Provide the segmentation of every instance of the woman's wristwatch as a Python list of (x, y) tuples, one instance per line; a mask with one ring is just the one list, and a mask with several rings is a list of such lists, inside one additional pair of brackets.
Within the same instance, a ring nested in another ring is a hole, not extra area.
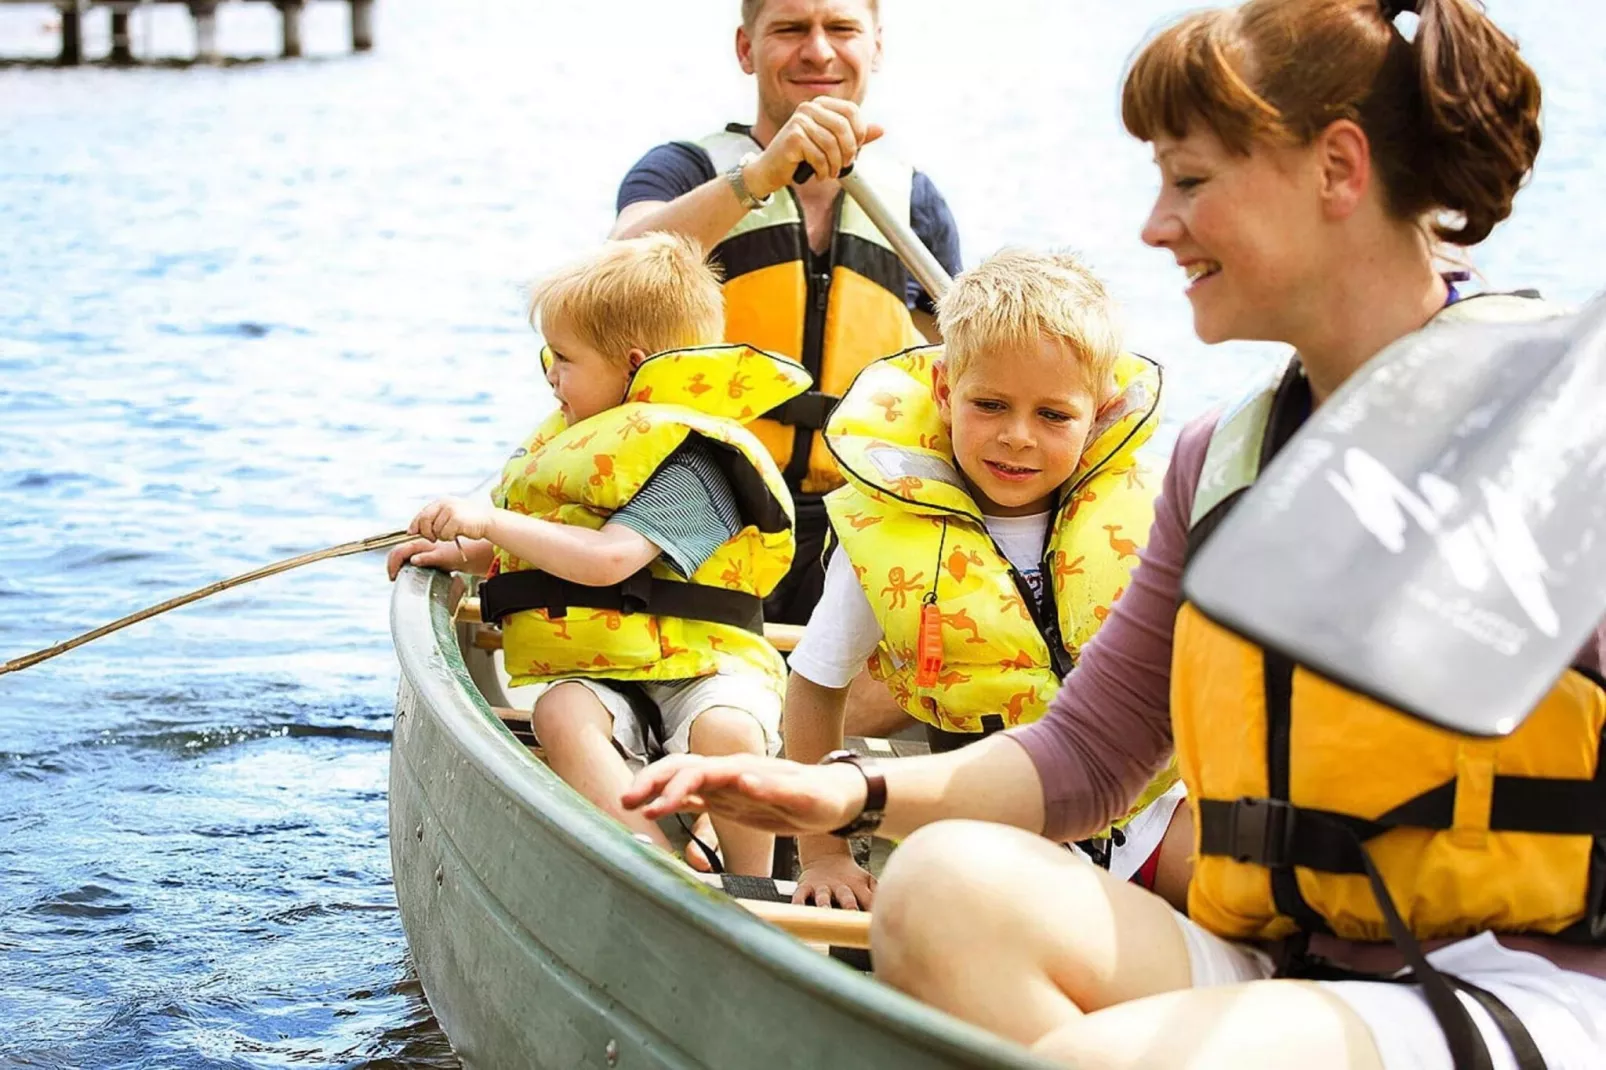
[(850, 750), (836, 750), (829, 753), (820, 760), (819, 764), (824, 765), (843, 763), (851, 764), (861, 772), (866, 781), (866, 793), (864, 805), (857, 817), (840, 827), (830, 831), (830, 835), (845, 838), (855, 835), (873, 832), (883, 822), (887, 793), (885, 779), (872, 763), (866, 762), (861, 756)]

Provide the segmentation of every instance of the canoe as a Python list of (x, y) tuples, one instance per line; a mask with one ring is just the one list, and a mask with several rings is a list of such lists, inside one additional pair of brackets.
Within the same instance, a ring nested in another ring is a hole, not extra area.
[(395, 585), (390, 622), (401, 670), (389, 780), (389, 828), (396, 893), (411, 955), (429, 1003), (461, 1060), (469, 1067), (786, 1068), (1045, 1067), (1024, 1049), (910, 999), (770, 925), (654, 849), (640, 843), (557, 778), (497, 716), (486, 696), (502, 697), (492, 657), (471, 623), (454, 621), (452, 581), (442, 573), (408, 567)]

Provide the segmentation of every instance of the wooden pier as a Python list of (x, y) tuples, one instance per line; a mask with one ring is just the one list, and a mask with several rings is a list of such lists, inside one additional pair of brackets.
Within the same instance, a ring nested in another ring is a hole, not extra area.
[[(232, 3), (244, 3), (248, 0), (0, 0), (0, 3), (31, 3), (56, 7), (60, 17), (61, 46), (57, 62), (65, 67), (83, 63), (83, 21), (96, 8), (104, 9), (109, 13), (111, 46), (107, 59), (114, 64), (134, 62), (130, 27), (132, 13), (143, 7), (159, 3), (182, 4), (189, 9), (195, 25), (196, 59), (199, 63), (219, 61), (216, 30), (218, 9)], [(301, 15), (308, 0), (253, 0), (272, 4), (280, 13), (283, 57), (292, 58), (302, 56)], [(352, 49), (357, 52), (369, 51), (373, 45), (373, 0), (326, 0), (345, 3), (349, 6)]]

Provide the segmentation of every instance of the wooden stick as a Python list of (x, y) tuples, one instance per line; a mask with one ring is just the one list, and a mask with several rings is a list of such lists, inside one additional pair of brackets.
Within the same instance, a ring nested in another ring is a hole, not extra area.
[(144, 609), (65, 641), (7, 662), (0, 666), (0, 675), (22, 670), (128, 626), (228, 589), (316, 562), (353, 554), (391, 547), (415, 537), (404, 531), (399, 531), (341, 544), (280, 561), (244, 574), (220, 581)]
[(737, 898), (736, 902), (760, 919), (774, 925), (803, 942), (849, 948), (869, 949), (871, 916), (868, 912), (824, 908), (787, 903)]
[[(765, 637), (776, 649), (784, 652), (794, 649), (804, 632), (804, 626), (778, 623), (766, 623), (765, 628)], [(480, 599), (471, 597), (462, 599), (456, 611), (456, 619), (460, 622), (482, 622)], [(496, 640), (487, 640), (493, 645), (485, 646), (477, 636), (474, 644), (483, 649), (496, 649), (500, 647), (500, 642)]]

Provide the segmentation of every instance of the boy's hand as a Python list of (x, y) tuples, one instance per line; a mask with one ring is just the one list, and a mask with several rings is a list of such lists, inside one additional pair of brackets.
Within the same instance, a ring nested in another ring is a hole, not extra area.
[(679, 811), (706, 812), (728, 817), (753, 829), (781, 834), (824, 833), (848, 823), (864, 808), (867, 786), (862, 772), (845, 763), (820, 767), (753, 755), (704, 756), (677, 754), (661, 759), (639, 772), (620, 800), (627, 809), (639, 809), (650, 821)]
[(792, 898), (793, 903), (829, 908), (834, 905), (847, 910), (870, 910), (876, 887), (876, 880), (871, 874), (857, 865), (850, 854), (830, 854), (810, 862), (797, 879), (797, 887)]
[(456, 541), (440, 542), (420, 537), (393, 547), (387, 558), (387, 570), (390, 580), (395, 581), (402, 566), (409, 563), (419, 567), (483, 574), (490, 562), (477, 560), (481, 555), (476, 552), (482, 544), (463, 544)]
[(853, 163), (859, 150), (882, 135), (881, 126), (866, 123), (857, 104), (845, 99), (823, 96), (800, 104), (764, 150), (744, 171), (744, 180), (754, 196), (761, 198), (788, 186), (799, 163), (808, 162), (820, 179), (835, 179), (845, 167)]
[(480, 539), (489, 537), (489, 529), (497, 510), (487, 501), (448, 497), (438, 500), (421, 510), (408, 528), (409, 533), (434, 541), (449, 541), (458, 538)]

